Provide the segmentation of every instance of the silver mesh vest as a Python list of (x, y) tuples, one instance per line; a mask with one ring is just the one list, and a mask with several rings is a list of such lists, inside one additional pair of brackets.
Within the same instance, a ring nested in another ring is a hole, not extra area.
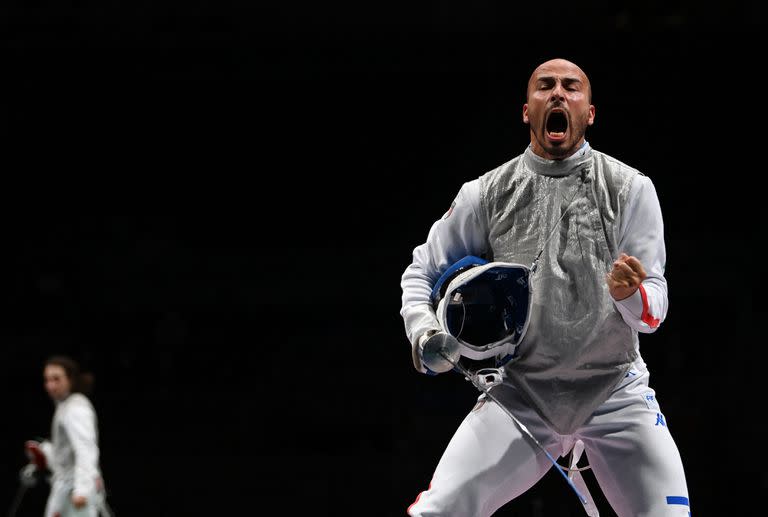
[(507, 381), (521, 391), (545, 421), (559, 434), (570, 434), (583, 424), (619, 382), (636, 356), (637, 335), (624, 321), (614, 306), (604, 278), (621, 250), (617, 250), (620, 219), (632, 179), (638, 171), (587, 147), (564, 161), (543, 160), (529, 149), (510, 162), (480, 177), (482, 200), (489, 223), (489, 244), (493, 260), (531, 265), (539, 250), (543, 250), (532, 278), (533, 296), (530, 325), (516, 358), (506, 366)]

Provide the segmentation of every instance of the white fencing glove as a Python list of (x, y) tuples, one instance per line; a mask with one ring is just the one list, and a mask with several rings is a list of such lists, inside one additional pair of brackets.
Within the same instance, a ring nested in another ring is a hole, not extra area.
[(420, 357), (423, 364), (427, 369), (429, 373), (438, 374), (450, 371), (459, 360), (461, 356), (460, 345), (456, 338), (449, 334), (443, 331), (430, 330), (421, 336), (418, 341), (418, 348)]

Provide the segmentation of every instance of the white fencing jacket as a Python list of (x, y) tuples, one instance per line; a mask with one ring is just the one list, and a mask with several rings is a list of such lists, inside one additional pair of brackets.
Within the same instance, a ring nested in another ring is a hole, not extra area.
[(51, 440), (42, 442), (41, 447), (53, 476), (51, 484), (71, 487), (74, 495), (81, 495), (91, 500), (102, 485), (99, 464), (98, 429), (96, 413), (89, 399), (81, 393), (73, 393), (65, 399), (56, 403), (56, 408), (52, 419)]

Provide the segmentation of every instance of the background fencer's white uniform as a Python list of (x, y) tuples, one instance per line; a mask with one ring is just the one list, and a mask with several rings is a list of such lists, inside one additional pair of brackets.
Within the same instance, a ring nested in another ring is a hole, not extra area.
[[(682, 462), (653, 389), (648, 386), (649, 373), (639, 351), (638, 333), (654, 332), (667, 314), (667, 290), (662, 215), (652, 180), (615, 159), (593, 150), (586, 142), (578, 152), (563, 161), (544, 160), (528, 149), (515, 159), (463, 185), (447, 213), (431, 227), (426, 242), (413, 250), (413, 261), (402, 274), (402, 312), (407, 336), (415, 348), (425, 332), (441, 329), (430, 301), (433, 284), (450, 265), (470, 254), (488, 259), (530, 265), (541, 250), (541, 258), (532, 279), (531, 322), (514, 359), (505, 365), (505, 383), (493, 388), (493, 393), (555, 457), (566, 455), (578, 439), (584, 443), (586, 456), (606, 498), (620, 517), (689, 516), (690, 506)], [(428, 487), (407, 510), (411, 516), (487, 516), (531, 487), (552, 467), (544, 454), (527, 440), (509, 417), (494, 402), (481, 398), (459, 427), (440, 460)], [(637, 292), (625, 300), (614, 301), (604, 279), (621, 251), (639, 258), (648, 275)], [(415, 368), (426, 371), (414, 353)]]
[[(72, 393), (65, 399), (56, 403), (56, 408), (52, 419), (51, 440), (41, 442), (41, 449), (45, 455), (48, 466), (52, 473), (51, 488), (45, 511), (45, 517), (52, 517), (57, 514), (63, 517), (96, 517), (104, 500), (104, 486), (99, 466), (98, 425), (95, 410), (87, 397), (80, 393)], [(85, 496), (88, 503), (78, 510), (72, 505), (71, 498), (73, 494)]]

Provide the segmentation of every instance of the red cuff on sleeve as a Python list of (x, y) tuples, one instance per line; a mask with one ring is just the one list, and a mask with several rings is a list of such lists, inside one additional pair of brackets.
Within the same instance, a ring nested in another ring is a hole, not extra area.
[(641, 295), (642, 301), (642, 313), (640, 319), (650, 327), (652, 328), (656, 328), (659, 326), (660, 320), (652, 316), (649, 312), (649, 306), (646, 292), (641, 282), (639, 289)]
[[(420, 492), (416, 498), (416, 500), (408, 507), (407, 512), (410, 512), (411, 508), (416, 505), (424, 492)], [(428, 488), (429, 491), (431, 488), (432, 482), (431, 480)]]

